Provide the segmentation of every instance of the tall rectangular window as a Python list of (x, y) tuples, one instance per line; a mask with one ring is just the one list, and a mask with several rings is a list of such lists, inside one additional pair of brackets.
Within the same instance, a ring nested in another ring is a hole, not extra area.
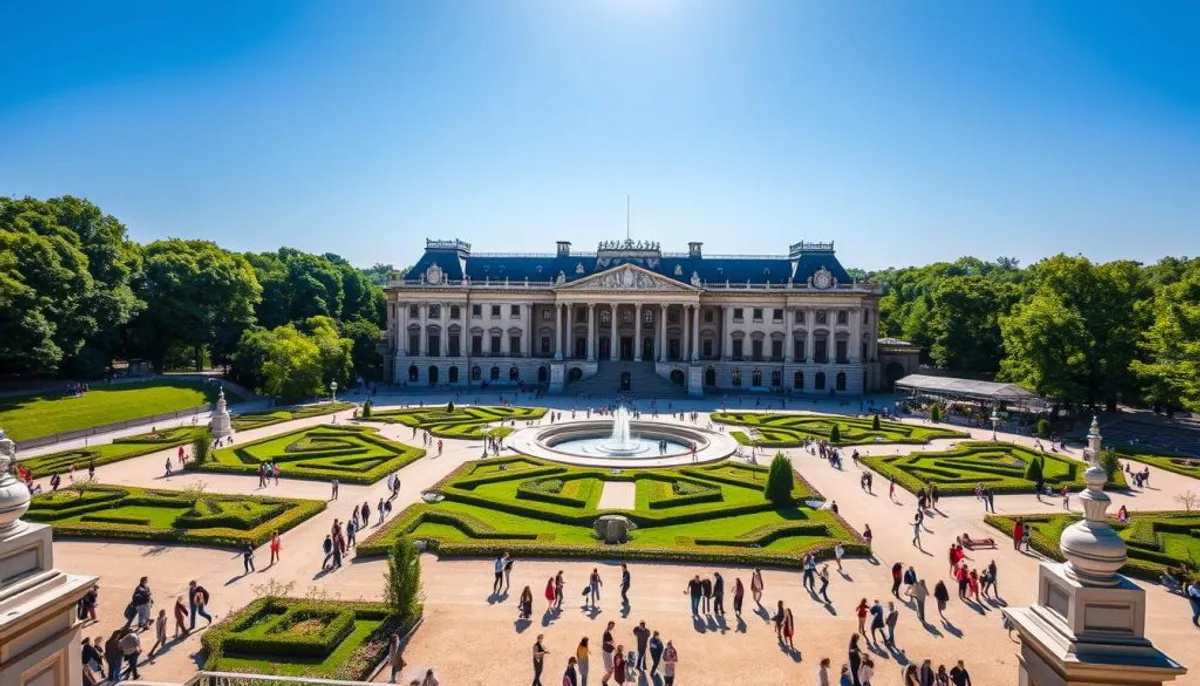
[(472, 318), (482, 318), (482, 305), (478, 304), (472, 304)]
[(413, 356), (418, 356), (420, 353), (420, 335), (417, 333), (412, 333), (409, 337), (408, 355)]
[(551, 338), (547, 336), (542, 336), (540, 346), (542, 355), (549, 355), (551, 352)]
[(773, 309), (773, 313), (772, 318), (773, 322), (783, 322), (783, 309), (777, 308)]
[(509, 354), (512, 356), (519, 356), (521, 353), (521, 336), (510, 336), (510, 350)]
[(480, 356), (483, 354), (482, 341), (482, 336), (478, 335), (473, 335), (471, 341), (471, 345), (472, 355), (476, 356)]
[(460, 357), (460, 336), (457, 334), (451, 334), (448, 340), (448, 356), (453, 357)]
[(744, 317), (743, 310), (742, 308), (733, 308), (733, 319), (735, 322), (739, 322), (743, 321)]
[(428, 349), (428, 356), (432, 357), (436, 357), (440, 356), (440, 339), (438, 334), (430, 334), (427, 341)]
[(451, 305), (450, 310), (450, 319), (455, 320), (460, 319), (460, 307), (457, 305)]
[(796, 339), (794, 342), (794, 346), (793, 355), (796, 362), (805, 361), (805, 341), (801, 339)]
[(815, 340), (814, 352), (815, 362), (824, 363), (828, 361), (827, 350), (827, 340)]
[(763, 308), (753, 308), (752, 315), (753, 313), (753, 321), (758, 322), (763, 321)]
[(836, 358), (838, 362), (845, 362), (847, 359), (847, 341), (840, 340), (835, 343)]
[(772, 352), (771, 353), (772, 358), (778, 359), (783, 357), (783, 346), (784, 342), (781, 340), (773, 340), (771, 348)]
[(734, 339), (732, 346), (732, 356), (736, 359), (740, 359), (743, 354), (743, 345), (744, 341), (741, 339)]
[(510, 318), (520, 318), (521, 314), (521, 305), (510, 305)]
[(752, 340), (752, 355), (753, 359), (758, 360), (762, 359), (763, 349), (763, 341), (759, 340)]
[(496, 335), (491, 336), (490, 345), (491, 345), (490, 352), (493, 355), (497, 355), (501, 354), (501, 336)]
[(491, 318), (499, 318), (501, 315), (501, 305), (491, 305)]

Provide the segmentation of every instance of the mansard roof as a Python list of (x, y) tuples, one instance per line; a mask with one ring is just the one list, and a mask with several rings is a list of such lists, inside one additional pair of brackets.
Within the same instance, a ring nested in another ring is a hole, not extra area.
[(801, 285), (824, 267), (838, 283), (849, 284), (852, 280), (835, 255), (832, 244), (796, 244), (789, 255), (763, 256), (702, 256), (698, 249), (689, 253), (670, 253), (658, 251), (656, 244), (652, 249), (624, 249), (605, 244), (596, 252), (573, 253), (560, 249), (559, 253), (532, 254), (472, 253), (469, 245), (459, 241), (427, 241), (426, 251), (408, 274), (407, 279), (417, 279), (436, 263), (449, 281), (459, 281), (466, 277), (475, 282), (504, 281), (554, 282), (561, 273), (567, 283), (595, 275), (622, 264), (630, 264), (689, 286), (694, 272), (703, 283), (722, 284), (726, 283), (785, 284), (789, 279)]

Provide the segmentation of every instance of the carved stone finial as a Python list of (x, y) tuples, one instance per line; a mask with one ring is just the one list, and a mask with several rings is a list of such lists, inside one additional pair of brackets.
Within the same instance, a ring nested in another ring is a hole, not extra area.
[(13, 472), (16, 461), (16, 447), (14, 442), (5, 435), (4, 431), (0, 429), (0, 533), (6, 533), (22, 525), (20, 517), (28, 510), (31, 498), (29, 489), (14, 476)]
[(1125, 564), (1127, 557), (1127, 547), (1125, 542), (1109, 524), (1107, 510), (1112, 501), (1103, 489), (1108, 477), (1105, 470), (1099, 463), (1100, 451), (1100, 438), (1098, 422), (1094, 417), (1089, 434), (1089, 448), (1086, 452), (1090, 467), (1083, 473), (1087, 488), (1078, 496), (1085, 512), (1085, 518), (1065, 529), (1060, 538), (1060, 547), (1067, 561), (1066, 565), (1067, 573), (1073, 578), (1086, 585), (1101, 586), (1114, 586), (1120, 583), (1116, 573)]

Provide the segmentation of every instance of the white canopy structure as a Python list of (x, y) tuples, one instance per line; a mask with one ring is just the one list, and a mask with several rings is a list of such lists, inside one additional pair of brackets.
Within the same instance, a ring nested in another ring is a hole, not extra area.
[(955, 400), (969, 400), (993, 406), (1004, 405), (1018, 405), (1037, 409), (1047, 404), (1040, 396), (1015, 384), (976, 380), (970, 379), (913, 374), (897, 380), (894, 385), (897, 392), (906, 392), (913, 395)]

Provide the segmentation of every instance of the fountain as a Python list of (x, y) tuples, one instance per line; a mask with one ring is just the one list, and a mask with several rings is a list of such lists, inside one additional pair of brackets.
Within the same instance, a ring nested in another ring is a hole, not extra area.
[(558, 423), (549, 427), (535, 427), (519, 431), (508, 438), (509, 446), (519, 452), (548, 459), (578, 464), (605, 466), (633, 466), (628, 462), (654, 460), (656, 466), (708, 461), (725, 457), (736, 450), (737, 443), (727, 436), (675, 423), (635, 420), (633, 410), (619, 404), (612, 412), (611, 419), (591, 419)]

